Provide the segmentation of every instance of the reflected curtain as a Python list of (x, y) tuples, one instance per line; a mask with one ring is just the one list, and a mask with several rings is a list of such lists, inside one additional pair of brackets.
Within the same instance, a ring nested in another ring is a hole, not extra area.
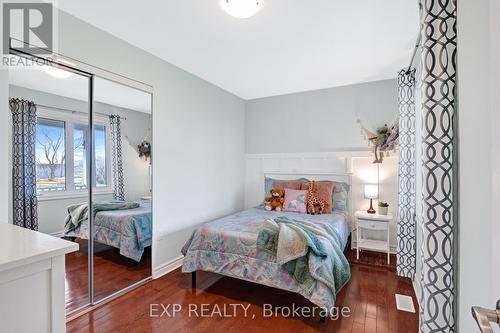
[(38, 225), (36, 179), (36, 152), (35, 148), (36, 132), (36, 106), (33, 102), (29, 101), (13, 98), (9, 100), (9, 104), (12, 115), (12, 175), (13, 197), (13, 224), (32, 230), (38, 230)]
[(455, 269), (454, 265), (455, 255), (455, 218), (454, 207), (456, 203), (453, 195), (455, 188), (454, 176), (456, 165), (454, 158), (454, 134), (457, 125), (455, 116), (457, 31), (457, 0), (420, 0), (421, 36), (422, 47), (421, 62), (421, 72), (422, 144), (422, 199), (423, 211), (422, 215), (421, 280), (422, 286), (420, 308), (420, 332), (456, 332)]
[(399, 205), (399, 219), (397, 227), (397, 275), (413, 279), (416, 271), (416, 255), (415, 212), (416, 198), (415, 175), (415, 134), (416, 130), (415, 123), (415, 69), (409, 70), (405, 69), (399, 72), (398, 77), (399, 113), (399, 140), (400, 144), (399, 155), (399, 189), (398, 193)]
[(114, 193), (114, 199), (117, 200), (125, 201), (124, 179), (123, 170), (122, 144), (121, 127), (121, 116), (114, 114), (110, 116), (110, 132), (111, 138), (112, 160), (113, 189)]

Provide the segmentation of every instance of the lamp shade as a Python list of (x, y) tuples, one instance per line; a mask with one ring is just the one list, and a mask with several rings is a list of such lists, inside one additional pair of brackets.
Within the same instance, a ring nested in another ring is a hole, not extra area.
[(378, 185), (376, 184), (365, 184), (364, 187), (364, 197), (367, 199), (377, 199), (378, 197)]

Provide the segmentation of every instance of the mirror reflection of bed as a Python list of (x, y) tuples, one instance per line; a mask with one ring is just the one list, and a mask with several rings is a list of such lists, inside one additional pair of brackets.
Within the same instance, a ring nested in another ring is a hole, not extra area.
[[(151, 94), (95, 76), (94, 80), (93, 129), (89, 125), (89, 77), (54, 68), (41, 68), (37, 70), (13, 70), (9, 72), (11, 106), (22, 107), (33, 104), (36, 111), (36, 127), (35, 140), (38, 231), (79, 243), (79, 251), (66, 255), (66, 310), (68, 314), (104, 299), (151, 276), (152, 214), (151, 170), (152, 166), (151, 155), (152, 123)], [(90, 249), (90, 229), (93, 229), (93, 258)], [(91, 210), (89, 214), (89, 202), (90, 196), (92, 201)]]

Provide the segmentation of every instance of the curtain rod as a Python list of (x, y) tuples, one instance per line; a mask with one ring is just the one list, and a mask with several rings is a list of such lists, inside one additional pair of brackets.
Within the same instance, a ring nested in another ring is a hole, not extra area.
[(414, 61), (416, 54), (417, 51), (420, 46), (421, 38), (421, 34), (419, 34), (413, 51), (409, 66), (408, 67), (407, 72), (409, 72), (410, 71)]
[[(38, 106), (47, 108), (52, 109), (60, 110), (64, 111), (68, 111), (72, 113), (88, 114), (88, 112), (86, 112), (75, 110), (64, 108), (46, 105), (34, 103)], [(109, 114), (102, 113), (98, 112), (94, 112), (94, 114), (103, 116), (108, 117), (111, 115)], [(120, 119), (123, 120), (127, 120), (127, 118), (126, 117), (120, 116)]]

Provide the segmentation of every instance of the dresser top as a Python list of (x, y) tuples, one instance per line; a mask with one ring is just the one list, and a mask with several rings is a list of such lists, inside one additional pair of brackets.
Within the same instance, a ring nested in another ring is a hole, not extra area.
[(0, 272), (20, 266), (31, 263), (77, 251), (79, 247), (77, 243), (72, 242), (41, 233), (30, 230), (7, 223), (0, 222)]
[(384, 215), (376, 214), (370, 214), (365, 211), (356, 211), (355, 213), (355, 217), (361, 219), (369, 220), (382, 221), (389, 221), (393, 219), (393, 215), (391, 214)]

